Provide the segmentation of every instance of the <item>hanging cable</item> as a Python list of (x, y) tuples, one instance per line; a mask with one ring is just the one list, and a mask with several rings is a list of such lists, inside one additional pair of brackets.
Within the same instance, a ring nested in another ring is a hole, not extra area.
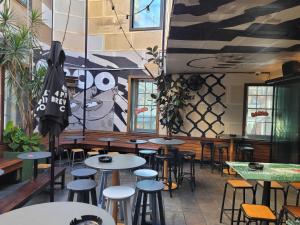
[(123, 35), (128, 43), (131, 49), (135, 52), (138, 57), (140, 57), (141, 60), (144, 60), (144, 58), (134, 47), (130, 41), (128, 37), (125, 32), (124, 28), (123, 28), (119, 18), (119, 16), (115, 8), (115, 6), (113, 2), (113, 0), (110, 0), (112, 6), (112, 10), (113, 10), (120, 28), (123, 34)]
[(70, 17), (70, 13), (71, 5), (72, 0), (69, 0), (69, 5), (68, 10), (67, 19), (66, 23), (63, 37), (62, 42), (62, 46), (65, 40), (66, 34), (68, 27)]

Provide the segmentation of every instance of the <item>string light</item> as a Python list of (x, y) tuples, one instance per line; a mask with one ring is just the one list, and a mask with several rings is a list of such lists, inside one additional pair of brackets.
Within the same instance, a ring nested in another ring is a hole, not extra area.
[(110, 0), (112, 7), (112, 9), (114, 13), (116, 18), (119, 25), (120, 30), (121, 30), (123, 35), (128, 43), (130, 47), (135, 53), (142, 61), (145, 60), (143, 56), (135, 49), (133, 45), (130, 41), (126, 33), (125, 32), (124, 28), (123, 28), (119, 18), (119, 16), (115, 8), (115, 6), (113, 2), (113, 0)]

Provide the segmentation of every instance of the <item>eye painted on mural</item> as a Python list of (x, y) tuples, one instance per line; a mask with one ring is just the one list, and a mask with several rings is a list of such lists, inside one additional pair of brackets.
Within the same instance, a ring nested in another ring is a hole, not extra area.
[[(83, 89), (84, 89), (84, 84), (85, 74), (84, 70), (75, 70), (73, 74), (74, 77), (78, 77), (78, 88)], [(86, 87), (87, 89), (91, 87), (92, 87), (93, 83), (94, 83), (94, 79), (92, 73), (89, 71), (87, 71), (86, 74), (87, 75), (86, 82), (87, 80), (86, 85)]]
[(102, 72), (97, 75), (96, 74), (95, 80), (95, 84), (98, 89), (102, 91), (106, 91), (111, 89), (115, 87), (116, 84), (115, 79), (111, 73), (107, 72)]

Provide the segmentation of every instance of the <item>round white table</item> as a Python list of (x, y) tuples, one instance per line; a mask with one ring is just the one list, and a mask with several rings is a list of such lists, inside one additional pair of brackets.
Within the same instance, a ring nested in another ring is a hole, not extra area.
[(138, 145), (140, 144), (144, 144), (148, 142), (147, 140), (143, 140), (139, 139), (137, 140), (132, 140), (126, 141), (126, 143), (135, 145), (135, 154), (138, 154)]
[[(168, 146), (179, 145), (181, 145), (185, 143), (185, 141), (177, 139), (170, 138), (172, 139), (166, 138), (155, 138), (147, 140), (151, 143), (152, 143), (164, 146), (164, 154), (168, 154)], [(164, 169), (163, 174), (164, 172), (164, 177), (168, 177), (168, 163), (165, 159), (164, 164)], [(172, 182), (171, 188), (174, 189), (178, 188), (177, 187), (177, 184), (174, 182)], [(165, 184), (166, 184), (164, 190), (169, 190), (169, 187), (166, 179)]]
[[(139, 167), (145, 164), (146, 160), (143, 158), (138, 156), (132, 155), (124, 155), (120, 154), (118, 155), (100, 155), (87, 158), (84, 162), (88, 167), (94, 168), (100, 170), (108, 171), (112, 171), (112, 186), (116, 186), (120, 185), (120, 181), (119, 172), (121, 170), (127, 170)], [(107, 163), (99, 162), (98, 158), (102, 156), (111, 156), (112, 158), (112, 162)], [(118, 207), (114, 206), (113, 214), (113, 218), (117, 221), (117, 208)], [(101, 187), (101, 184), (99, 184), (99, 187)]]
[(111, 142), (119, 141), (120, 139), (119, 138), (111, 137), (104, 137), (96, 139), (101, 142), (107, 142), (107, 147), (108, 149), (106, 150), (110, 151), (111, 146)]
[(0, 225), (34, 225), (32, 224), (41, 225), (69, 225), (73, 219), (81, 219), (81, 216), (86, 215), (94, 215), (101, 218), (103, 222), (102, 225), (115, 225), (113, 218), (104, 210), (99, 208), (92, 205), (82, 203), (72, 202), (54, 202), (50, 203), (46, 203), (33, 205), (10, 211), (10, 212), (0, 215)]
[(51, 156), (51, 152), (47, 152), (42, 151), (38, 152), (30, 152), (22, 153), (17, 156), (19, 159), (26, 160), (33, 160), (34, 162), (33, 175), (34, 179), (36, 179), (38, 174), (38, 160), (41, 159), (50, 158)]

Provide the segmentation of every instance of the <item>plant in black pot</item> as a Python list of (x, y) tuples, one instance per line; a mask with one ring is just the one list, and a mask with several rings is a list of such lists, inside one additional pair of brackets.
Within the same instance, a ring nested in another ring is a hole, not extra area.
[[(182, 110), (187, 106), (187, 101), (192, 99), (192, 96), (190, 94), (190, 89), (187, 83), (184, 79), (180, 79), (176, 81), (173, 81), (171, 76), (166, 74), (162, 71), (160, 75), (155, 78), (155, 79), (157, 85), (158, 95), (152, 94), (151, 97), (156, 100), (160, 114), (160, 124), (167, 129), (167, 134), (170, 138), (174, 134), (179, 133), (181, 128), (183, 124)], [(147, 61), (155, 63), (160, 66), (161, 60), (159, 55), (157, 46), (152, 47), (154, 48), (149, 47), (147, 54), (152, 57)]]
[[(3, 135), (3, 141), (7, 146), (8, 147), (6, 151), (4, 151), (4, 158), (9, 159), (13, 159), (17, 158), (18, 155), (23, 152), (41, 151), (45, 148), (44, 147), (41, 143), (41, 137), (38, 133), (34, 133), (29, 136), (26, 133), (23, 129), (19, 127), (14, 125), (12, 121), (9, 121), (6, 125)], [(27, 161), (23, 161), (22, 176), (22, 180), (24, 180), (29, 179), (32, 175), (32, 170), (33, 162), (30, 160), (25, 160)]]

